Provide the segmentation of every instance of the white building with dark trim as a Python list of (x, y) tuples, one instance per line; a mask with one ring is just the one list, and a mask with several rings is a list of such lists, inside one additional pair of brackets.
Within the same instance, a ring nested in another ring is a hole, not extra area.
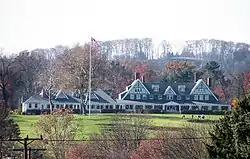
[[(67, 93), (60, 90), (61, 91), (53, 91), (51, 92), (51, 96), (52, 108), (51, 108), (48, 95), (48, 92), (42, 90), (40, 94), (36, 95), (33, 95), (26, 100), (22, 103), (22, 112), (26, 114), (40, 114), (46, 112), (50, 112), (50, 110), (59, 109), (69, 109), (73, 110), (74, 113), (79, 114), (83, 113), (84, 109), (82, 108), (81, 103), (80, 95), (76, 93)], [(104, 109), (115, 109), (115, 107), (116, 101), (114, 100), (107, 94), (102, 90), (101, 89), (97, 89), (92, 91), (91, 96), (91, 104), (90, 111), (93, 112), (100, 113)], [(83, 105), (85, 108), (85, 105), (88, 113), (89, 109), (88, 102), (84, 101), (87, 99), (88, 101), (88, 94), (86, 93), (83, 98)]]

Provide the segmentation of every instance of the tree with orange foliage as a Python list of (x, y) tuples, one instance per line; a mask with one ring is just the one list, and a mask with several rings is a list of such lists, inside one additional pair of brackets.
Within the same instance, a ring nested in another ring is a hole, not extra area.
[(194, 80), (193, 77), (194, 77), (193, 75), (196, 70), (196, 66), (191, 63), (187, 62), (170, 62), (166, 64), (165, 69), (164, 76), (165, 76), (163, 80), (166, 82), (178, 82), (176, 83), (185, 82), (190, 82)]

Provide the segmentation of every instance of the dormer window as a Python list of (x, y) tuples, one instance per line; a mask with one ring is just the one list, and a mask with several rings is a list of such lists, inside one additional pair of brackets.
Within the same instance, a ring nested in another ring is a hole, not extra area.
[(178, 91), (181, 92), (185, 92), (186, 86), (184, 85), (178, 85)]
[(155, 92), (159, 92), (159, 85), (152, 85), (152, 90)]

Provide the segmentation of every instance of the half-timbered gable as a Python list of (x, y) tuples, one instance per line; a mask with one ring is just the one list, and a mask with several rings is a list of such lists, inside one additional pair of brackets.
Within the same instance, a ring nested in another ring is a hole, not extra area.
[(198, 80), (193, 88), (189, 94), (193, 96), (193, 100), (198, 101), (218, 101), (218, 99), (203, 80), (202, 79)]
[(140, 99), (147, 97), (148, 93), (149, 95), (150, 93), (148, 90), (139, 79), (138, 79), (134, 81), (129, 88), (129, 89), (124, 92), (123, 92), (120, 94), (119, 95), (120, 99), (138, 100), (142, 100)]

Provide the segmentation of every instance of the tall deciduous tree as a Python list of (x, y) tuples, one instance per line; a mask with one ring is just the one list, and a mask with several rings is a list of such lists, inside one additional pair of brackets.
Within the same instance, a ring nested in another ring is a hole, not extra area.
[[(75, 89), (79, 90), (82, 98), (82, 107), (85, 111), (86, 108), (83, 105), (83, 97), (85, 93), (86, 93), (88, 89), (89, 73), (90, 45), (87, 44), (83, 46), (77, 45), (69, 50), (69, 52), (64, 53), (60, 58), (60, 66), (61, 70), (58, 70), (61, 72), (60, 76), (61, 82), (62, 80), (61, 85), (63, 85), (65, 89), (69, 89), (70, 90)], [(91, 84), (93, 89), (98, 88), (102, 88), (103, 83), (105, 76), (106, 71), (107, 73), (106, 66), (106, 57), (98, 52), (98, 50), (96, 47), (92, 47), (91, 54), (92, 54), (91, 58), (92, 64), (92, 73), (91, 79), (92, 83)]]
[(189, 82), (193, 81), (193, 79), (194, 75), (193, 75), (196, 70), (195, 69), (196, 67), (190, 63), (186, 62), (168, 62), (165, 67), (164, 78), (163, 80), (167, 82)]

